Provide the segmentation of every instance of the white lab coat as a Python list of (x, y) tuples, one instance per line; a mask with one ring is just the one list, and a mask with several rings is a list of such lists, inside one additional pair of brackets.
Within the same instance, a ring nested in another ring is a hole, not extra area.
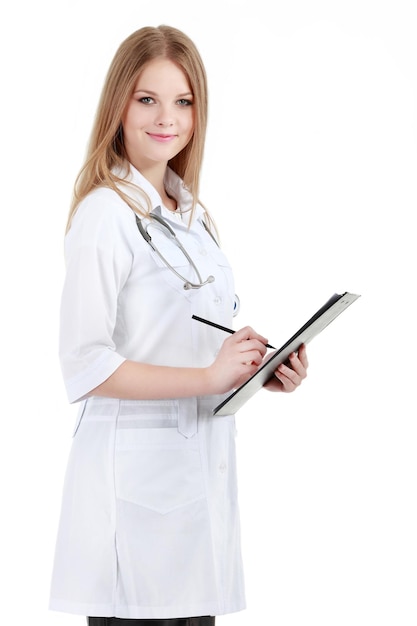
[[(192, 319), (193, 313), (231, 327), (234, 298), (233, 274), (224, 255), (202, 225), (203, 209), (199, 206), (188, 231), (189, 212), (173, 213), (164, 208), (156, 190), (132, 166), (130, 179), (150, 196), (155, 212), (159, 212), (175, 231), (198, 268), (203, 280), (213, 274), (215, 281), (195, 290), (184, 290), (182, 281), (155, 255), (138, 231), (133, 212), (112, 189), (97, 189), (82, 202), (65, 241), (67, 272), (63, 291), (60, 342), (60, 358), (69, 401), (81, 403), (66, 475), (51, 589), (50, 609), (84, 615), (158, 619), (200, 615), (218, 615), (243, 609), (245, 605), (237, 501), (234, 416), (212, 417), (212, 409), (223, 399), (219, 396), (168, 400), (130, 401), (94, 397), (84, 400), (86, 394), (110, 376), (125, 359), (170, 366), (203, 367), (212, 363), (225, 337), (224, 333)], [(166, 235), (151, 227), (152, 238), (171, 265), (195, 283), (196, 276), (181, 252)], [(189, 209), (191, 200), (178, 177), (169, 169), (166, 181), (168, 192), (176, 198), (182, 211)]]

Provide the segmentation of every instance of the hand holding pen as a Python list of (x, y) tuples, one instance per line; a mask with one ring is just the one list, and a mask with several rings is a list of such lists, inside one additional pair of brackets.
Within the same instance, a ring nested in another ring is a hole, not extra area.
[[(192, 319), (194, 319), (205, 324), (206, 324), (230, 334), (234, 334), (236, 331), (233, 330), (213, 322), (195, 315), (192, 315)], [(268, 344), (265, 344), (267, 348), (270, 348), (275, 349), (273, 346), (267, 343)]]
[(267, 350), (266, 345), (267, 341), (266, 338), (258, 334), (251, 327), (247, 326), (235, 332), (230, 331), (228, 336), (222, 343), (215, 359), (209, 367), (205, 368), (205, 374), (206, 386), (208, 395), (213, 394), (220, 394), (228, 392), (238, 387), (246, 382), (258, 369), (262, 363)]
[[(305, 378), (307, 374), (308, 362), (305, 345), (301, 345), (299, 351), (291, 353), (287, 362), (279, 365), (274, 373), (274, 377), (263, 386), (270, 391), (293, 392)], [(242, 364), (246, 369), (241, 378), (241, 384), (247, 380), (254, 373), (255, 373), (261, 364), (267, 348), (275, 349), (272, 345), (268, 344), (265, 339), (258, 335), (250, 327), (246, 327), (238, 331), (233, 330), (195, 315), (191, 317), (196, 320), (235, 336), (241, 348), (250, 348), (252, 351), (253, 342), (249, 345), (242, 346), (242, 340), (255, 339), (263, 343), (262, 348), (255, 351), (256, 357), (250, 361), (244, 359), (248, 357), (248, 352), (243, 350), (238, 357), (243, 358)], [(226, 340), (223, 345), (221, 352), (223, 351), (223, 346), (230, 340)], [(262, 355), (260, 361), (258, 355)]]

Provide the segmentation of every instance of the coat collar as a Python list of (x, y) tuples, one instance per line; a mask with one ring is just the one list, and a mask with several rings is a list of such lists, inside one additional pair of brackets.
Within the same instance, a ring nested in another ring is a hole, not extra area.
[[(161, 198), (159, 194), (153, 186), (132, 164), (129, 164), (129, 172), (115, 171), (116, 175), (123, 178), (137, 187), (139, 196), (135, 192), (130, 185), (126, 185), (123, 189), (132, 199), (137, 200), (146, 208), (146, 204), (143, 192), (149, 198), (152, 212), (157, 212), (166, 219), (173, 219), (173, 213), (163, 206)], [(191, 218), (192, 198), (190, 192), (186, 189), (182, 180), (171, 168), (167, 167), (164, 179), (164, 183), (167, 191), (177, 202), (179, 208), (178, 212), (182, 215), (184, 221), (188, 225), (187, 213)], [(193, 220), (201, 220), (204, 215), (204, 210), (198, 203), (194, 213)]]

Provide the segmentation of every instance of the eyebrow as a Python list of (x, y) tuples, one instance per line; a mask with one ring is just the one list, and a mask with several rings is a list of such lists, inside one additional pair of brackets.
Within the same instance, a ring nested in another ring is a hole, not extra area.
[[(156, 96), (158, 95), (157, 93), (152, 91), (152, 90), (143, 89), (139, 89), (134, 91), (134, 95), (140, 93), (144, 93), (148, 94), (152, 96)], [(181, 98), (193, 96), (193, 93), (191, 92), (185, 92), (187, 93), (177, 94), (176, 96), (177, 98)]]

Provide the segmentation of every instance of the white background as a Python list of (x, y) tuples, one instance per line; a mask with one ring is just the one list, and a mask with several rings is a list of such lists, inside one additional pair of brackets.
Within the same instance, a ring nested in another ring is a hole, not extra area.
[(58, 309), (63, 276), (63, 234), (72, 186), (82, 159), (105, 72), (119, 43), (138, 27), (166, 23), (181, 28), (195, 40), (205, 61), (210, 84), (210, 118), (201, 197), (217, 219), (224, 248), (234, 267), (242, 307), (235, 328), (249, 323), (279, 346), (334, 292), (353, 291), (362, 297), (309, 346), (310, 377), (294, 395), (260, 393), (238, 412), (238, 445), (243, 538), (248, 610), (218, 619), (219, 626), (354, 626), (416, 626), (417, 618), (416, 401), (415, 256), (417, 43), (414, 0), (287, 1), (106, 0), (16, 1), (1, 8), (2, 209), (0, 218), (2, 363), (1, 512), (2, 622), (10, 626), (28, 623), (61, 626), (84, 624), (84, 617), (48, 612), (49, 584), (62, 485), (76, 409), (67, 404), (57, 358)]

